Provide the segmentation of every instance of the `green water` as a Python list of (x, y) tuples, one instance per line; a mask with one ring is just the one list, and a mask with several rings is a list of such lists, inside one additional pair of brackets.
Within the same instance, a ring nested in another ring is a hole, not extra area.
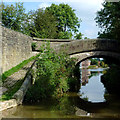
[(113, 120), (114, 119), (120, 119), (120, 100), (118, 97), (112, 96), (105, 94), (105, 90), (104, 86), (100, 81), (100, 77), (102, 74), (101, 72), (97, 71), (96, 74), (92, 74), (93, 72), (89, 74), (87, 78), (83, 79), (83, 81), (79, 84), (83, 84), (81, 83), (84, 82), (83, 86), (81, 86), (81, 88), (78, 93), (68, 93), (63, 96), (58, 98), (59, 99), (50, 99), (42, 101), (40, 101), (37, 103), (25, 103), (22, 105), (3, 111), (3, 118), (77, 118), (81, 119), (88, 118), (86, 119), (92, 118), (90, 119), (99, 118), (105, 118), (106, 120), (110, 118)]

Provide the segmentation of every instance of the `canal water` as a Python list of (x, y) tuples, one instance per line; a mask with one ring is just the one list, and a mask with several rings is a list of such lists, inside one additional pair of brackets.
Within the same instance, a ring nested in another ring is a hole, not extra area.
[(105, 69), (82, 69), (81, 72), (81, 83), (80, 81), (81, 87), (78, 93), (68, 93), (63, 96), (65, 97), (61, 97), (58, 99), (50, 99), (46, 101), (41, 101), (38, 103), (25, 104), (3, 111), (3, 117), (6, 118), (78, 118), (83, 120), (83, 118), (87, 118), (89, 120), (89, 118), (93, 118), (91, 119), (98, 118), (103, 118), (107, 119), (112, 118), (109, 120), (114, 119), (120, 119), (120, 99), (119, 99), (114, 96), (112, 96), (108, 95), (105, 89), (103, 84), (101, 82), (101, 75), (103, 74), (103, 70)]

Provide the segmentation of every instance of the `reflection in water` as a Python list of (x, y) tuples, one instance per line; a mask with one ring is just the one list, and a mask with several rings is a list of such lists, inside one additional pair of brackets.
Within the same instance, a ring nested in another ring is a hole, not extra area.
[(105, 89), (103, 84), (102, 84), (100, 80), (101, 80), (101, 75), (103, 74), (100, 72), (104, 70), (102, 68), (100, 69), (101, 68), (97, 69), (95, 70), (97, 71), (93, 70), (95, 71), (88, 69), (81, 69), (81, 88), (80, 90), (81, 98), (83, 98), (89, 101), (94, 102), (101, 102), (105, 101), (104, 96)]
[[(26, 104), (10, 109), (6, 110), (8, 111), (3, 111), (3, 115), (4, 117), (13, 118), (67, 118), (78, 118), (84, 117), (91, 118), (99, 118), (103, 117), (108, 118), (120, 118), (120, 103), (118, 103), (114, 102), (117, 104), (112, 103), (112, 104), (106, 102), (94, 103), (87, 101), (84, 100), (80, 98), (77, 94), (78, 93), (70, 93), (59, 99), (54, 99), (50, 100), (50, 99), (46, 101), (41, 101), (40, 103), (32, 104)], [(117, 106), (119, 107), (116, 107)]]
[(81, 70), (81, 85), (84, 86), (88, 83), (89, 76), (91, 75), (91, 72), (87, 70), (89, 69), (85, 69), (85, 68)]
[[(57, 99), (50, 99), (42, 101), (39, 102), (41, 103), (24, 103), (23, 105), (10, 109), (3, 111), (3, 117), (12, 118), (67, 118), (88, 118), (84, 120), (89, 120), (89, 118), (101, 118), (105, 118), (107, 120), (106, 118), (117, 118), (120, 119), (120, 99), (111, 97), (112, 99), (109, 98), (109, 96), (105, 96), (105, 98), (103, 97), (104, 93), (104, 89), (102, 83), (100, 83), (100, 77), (102, 74), (102, 73), (98, 71), (96, 72), (89, 70), (82, 73), (84, 73), (86, 72), (87, 76), (88, 77), (81, 77), (87, 79), (87, 83), (83, 78), (81, 82), (83, 86), (81, 88), (79, 94), (77, 93), (68, 93), (64, 95), (64, 96)], [(88, 99), (88, 101), (81, 99), (85, 97), (89, 98)], [(83, 84), (82, 82), (84, 82), (84, 86)], [(84, 92), (84, 94), (80, 94)], [(85, 88), (86, 86), (86, 90)], [(96, 102), (97, 100), (97, 104)]]

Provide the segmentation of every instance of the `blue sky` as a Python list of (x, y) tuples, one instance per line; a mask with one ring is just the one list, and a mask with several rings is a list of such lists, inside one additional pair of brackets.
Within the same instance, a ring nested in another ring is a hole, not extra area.
[(50, 6), (52, 3), (57, 4), (63, 3), (68, 4), (74, 9), (75, 9), (75, 12), (78, 18), (82, 20), (83, 21), (79, 24), (81, 25), (79, 30), (80, 30), (81, 33), (85, 35), (83, 37), (93, 38), (97, 38), (97, 36), (99, 29), (94, 19), (96, 16), (96, 12), (102, 8), (102, 6), (103, 0), (2, 0), (5, 2), (17, 2), (19, 1), (24, 2), (24, 6), (26, 9), (26, 11), (32, 10), (36, 9), (35, 10), (39, 8), (46, 7)]

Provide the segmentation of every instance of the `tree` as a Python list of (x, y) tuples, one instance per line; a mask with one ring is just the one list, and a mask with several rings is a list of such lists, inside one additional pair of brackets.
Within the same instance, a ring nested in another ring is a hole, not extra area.
[(25, 14), (25, 8), (23, 7), (23, 3), (18, 2), (20, 3), (15, 3), (15, 5), (11, 4), (12, 5), (5, 5), (4, 3), (0, 4), (2, 5), (2, 25), (8, 28), (10, 28), (16, 31), (18, 31), (22, 32), (24, 28), (23, 27), (24, 21), (26, 20), (27, 14)]
[(56, 34), (57, 29), (56, 25), (56, 21), (55, 17), (46, 11), (42, 9), (39, 9), (30, 13), (32, 14), (30, 15), (32, 19), (29, 26), (31, 26), (31, 28), (30, 35), (35, 37), (44, 38), (55, 38), (57, 33)]
[(90, 39), (88, 37), (84, 37), (84, 39)]
[(91, 61), (91, 65), (98, 65), (98, 59), (94, 58), (95, 59), (91, 58), (90, 61)]
[(76, 33), (75, 38), (78, 39), (82, 39), (83, 34), (80, 32), (78, 33)]
[(98, 24), (98, 25), (101, 29), (101, 30), (98, 34), (100, 39), (101, 38), (107, 38), (120, 40), (120, 1), (118, 2), (104, 2), (103, 5), (103, 9), (101, 9), (101, 10), (97, 12), (97, 17), (95, 19)]
[(78, 18), (74, 12), (75, 10), (71, 8), (68, 4), (61, 4), (57, 5), (53, 4), (51, 6), (46, 8), (46, 12), (47, 11), (56, 17), (57, 21), (57, 24), (56, 25), (58, 29), (57, 34), (58, 32), (58, 38), (68, 38), (68, 36), (69, 36), (73, 33), (79, 32), (78, 31), (79, 26), (80, 28), (80, 20), (79, 22)]

